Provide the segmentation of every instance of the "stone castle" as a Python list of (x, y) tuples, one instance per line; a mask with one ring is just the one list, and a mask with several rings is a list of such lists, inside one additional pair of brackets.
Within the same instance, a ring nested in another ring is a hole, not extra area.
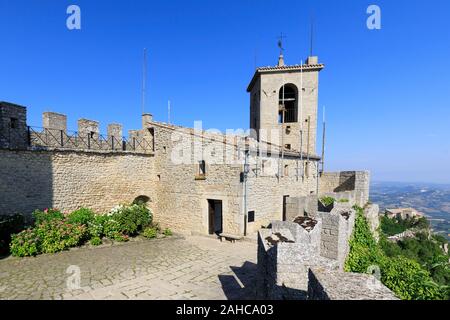
[(316, 57), (309, 57), (305, 65), (285, 66), (281, 56), (278, 66), (257, 69), (248, 88), (250, 95), (250, 135), (236, 133), (227, 135), (197, 128), (185, 128), (155, 121), (150, 113), (142, 115), (142, 129), (130, 131), (125, 140), (120, 124), (109, 124), (106, 137), (100, 134), (98, 122), (85, 119), (78, 120), (78, 131), (72, 133), (67, 130), (67, 120), (65, 115), (49, 112), (43, 114), (42, 129), (27, 126), (26, 108), (15, 104), (0, 102), (0, 211), (6, 213), (30, 213), (34, 210), (52, 207), (67, 211), (83, 206), (106, 212), (119, 203), (130, 202), (139, 197), (147, 198), (158, 222), (175, 230), (209, 234), (220, 232), (238, 235), (251, 235), (274, 220), (292, 220), (307, 207), (311, 197), (339, 191), (348, 193), (345, 197), (352, 197), (360, 205), (368, 201), (369, 177), (368, 172), (351, 172), (329, 173), (319, 171), (320, 158), (316, 153), (318, 94), (319, 73), (324, 67)]
[[(277, 66), (257, 68), (247, 90), (250, 95), (250, 132), (223, 133), (198, 127), (188, 128), (155, 121), (150, 113), (142, 115), (142, 129), (129, 131), (127, 139), (123, 137), (122, 126), (118, 124), (108, 124), (107, 135), (101, 135), (98, 122), (85, 119), (78, 120), (78, 132), (67, 131), (67, 116), (52, 112), (43, 113), (42, 129), (28, 126), (26, 107), (0, 101), (0, 212), (30, 214), (35, 210), (53, 207), (65, 211), (88, 207), (100, 212), (106, 212), (118, 204), (139, 199), (146, 201), (160, 224), (176, 231), (205, 235), (223, 234), (259, 239), (258, 267), (260, 298), (305, 297), (311, 284), (333, 282), (322, 274), (320, 269), (342, 271), (355, 216), (351, 208), (354, 204), (364, 207), (369, 201), (369, 172), (324, 172), (320, 168), (321, 158), (316, 154), (319, 72), (325, 68), (316, 57), (309, 57), (304, 65), (286, 66), (281, 54)], [(330, 211), (318, 206), (318, 199), (324, 196), (332, 196), (346, 201)], [(369, 205), (366, 212), (377, 219), (378, 211)], [(326, 295), (324, 288), (310, 292), (310, 296)], [(358, 287), (362, 280), (358, 278), (355, 282)], [(286, 287), (299, 289), (287, 292)]]

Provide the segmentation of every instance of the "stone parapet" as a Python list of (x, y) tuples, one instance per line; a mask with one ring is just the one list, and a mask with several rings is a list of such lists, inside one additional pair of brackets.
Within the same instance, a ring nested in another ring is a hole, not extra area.
[(399, 300), (391, 291), (372, 275), (364, 274), (348, 273), (340, 271), (330, 271), (329, 269), (321, 268), (310, 268), (308, 275), (308, 299), (311, 300)]

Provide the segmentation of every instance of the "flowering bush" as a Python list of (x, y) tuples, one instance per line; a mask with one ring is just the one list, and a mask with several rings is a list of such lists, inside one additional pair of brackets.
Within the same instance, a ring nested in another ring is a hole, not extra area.
[(116, 235), (121, 233), (120, 230), (120, 226), (118, 222), (111, 217), (107, 217), (107, 220), (106, 218), (103, 225), (103, 229), (104, 235), (108, 238), (113, 239), (117, 236)]
[(108, 214), (110, 221), (108, 225), (108, 230), (131, 236), (135, 235), (142, 230), (151, 223), (152, 219), (152, 215), (149, 209), (145, 205), (141, 204), (133, 204), (128, 206), (124, 206), (124, 205), (116, 207)]
[(87, 227), (83, 225), (72, 224), (65, 220), (63, 221), (54, 220), (41, 224), (36, 230), (36, 232), (42, 240), (41, 245), (41, 249), (42, 253), (54, 253), (65, 250), (80, 245), (87, 232)]
[[(33, 256), (42, 253), (54, 253), (78, 246), (88, 241), (93, 245), (101, 245), (103, 237), (122, 242), (128, 241), (130, 236), (134, 236), (152, 223), (152, 212), (143, 204), (133, 204), (131, 205), (122, 205), (116, 207), (108, 213), (103, 215), (97, 215), (90, 209), (82, 208), (71, 213), (66, 216), (56, 209), (36, 210), (33, 215), (35, 220), (35, 225), (34, 229), (29, 229), (14, 236), (10, 248), (10, 252), (15, 256), (23, 257), (26, 256)], [(159, 231), (155, 228), (155, 232)]]
[(12, 236), (10, 247), (10, 251), (13, 256), (22, 257), (31, 256), (35, 256), (40, 253), (41, 239), (36, 231), (32, 229), (28, 229), (17, 234)]
[(102, 239), (105, 235), (105, 226), (108, 220), (109, 220), (109, 216), (105, 215), (95, 215), (92, 220), (88, 222), (88, 229), (90, 237), (94, 238), (96, 237)]
[(44, 211), (38, 210), (36, 210), (33, 214), (34, 219), (37, 226), (45, 222), (47, 222), (55, 220), (62, 220), (65, 218), (63, 213), (56, 209), (45, 209)]

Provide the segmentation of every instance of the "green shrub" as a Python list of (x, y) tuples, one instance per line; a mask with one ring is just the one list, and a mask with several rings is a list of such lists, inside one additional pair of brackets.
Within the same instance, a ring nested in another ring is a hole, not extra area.
[(348, 272), (366, 273), (369, 266), (375, 265), (379, 265), (383, 258), (383, 254), (372, 234), (366, 219), (363, 214), (363, 208), (355, 207), (357, 214), (354, 230), (349, 243), (350, 249), (348, 257), (346, 262), (345, 269)]
[(102, 244), (102, 239), (98, 237), (93, 237), (92, 239), (91, 237), (90, 244), (94, 246), (98, 246)]
[(400, 298), (406, 300), (430, 300), (443, 299), (445, 296), (437, 284), (433, 282), (428, 272), (423, 269), (416, 261), (402, 257), (394, 257), (396, 258), (386, 259), (381, 268), (382, 282), (396, 294)]
[(68, 222), (72, 224), (77, 224), (84, 225), (88, 226), (90, 222), (92, 222), (94, 219), (95, 214), (92, 210), (84, 208), (81, 208), (69, 214), (67, 217)]
[(43, 223), (52, 221), (57, 220), (61, 221), (65, 218), (63, 213), (56, 209), (45, 209), (44, 211), (38, 210), (34, 211), (33, 215), (35, 222), (37, 226), (41, 225)]
[(152, 221), (152, 215), (149, 209), (145, 205), (141, 204), (135, 204), (128, 206), (120, 206), (114, 209), (111, 213), (111, 219), (117, 223), (117, 229), (115, 230), (123, 234), (130, 236), (136, 235), (139, 231), (143, 230), (146, 226), (150, 225)]
[(20, 232), (25, 229), (25, 220), (23, 215), (16, 214), (11, 216), (0, 216), (0, 255), (4, 255), (9, 253), (9, 247), (11, 240), (11, 236)]
[(41, 239), (39, 235), (36, 230), (30, 229), (26, 229), (28, 230), (23, 231), (18, 234), (12, 236), (10, 247), (10, 251), (13, 256), (20, 257), (35, 256), (41, 253)]
[(120, 232), (121, 228), (120, 225), (113, 217), (108, 217), (104, 222), (103, 229), (104, 235), (108, 238), (113, 239), (117, 236), (116, 235), (122, 233)]
[(349, 272), (366, 273), (369, 266), (375, 265), (379, 267), (381, 272), (381, 281), (400, 298), (409, 300), (414, 299), (418, 300), (443, 299), (448, 296), (448, 288), (437, 285), (430, 276), (429, 272), (424, 269), (420, 264), (413, 260), (406, 257), (398, 256), (391, 257), (383, 252), (383, 247), (390, 254), (395, 255), (398, 251), (395, 246), (387, 241), (384, 235), (381, 235), (380, 244), (377, 244), (371, 232), (367, 221), (363, 215), (363, 210), (356, 206), (357, 214), (354, 231), (350, 241), (350, 251), (345, 266), (345, 271)]
[(156, 228), (152, 227), (149, 227), (145, 229), (142, 234), (143, 236), (150, 239), (155, 238), (157, 237), (158, 231)]
[(96, 238), (94, 237), (100, 238), (104, 237), (106, 235), (105, 230), (105, 226), (110, 217), (109, 217), (105, 215), (95, 215), (92, 220), (88, 222), (88, 231), (91, 238)]
[(172, 229), (166, 228), (163, 232), (164, 235), (167, 236), (172, 236), (173, 234), (171, 230)]
[(335, 203), (336, 201), (336, 199), (332, 197), (326, 196), (321, 198), (320, 197), (320, 202), (326, 207), (327, 207)]
[(39, 236), (41, 240), (41, 249), (42, 253), (55, 253), (80, 245), (85, 237), (87, 232), (87, 227), (83, 225), (71, 224), (66, 221), (53, 220), (43, 223), (37, 227), (36, 232)]

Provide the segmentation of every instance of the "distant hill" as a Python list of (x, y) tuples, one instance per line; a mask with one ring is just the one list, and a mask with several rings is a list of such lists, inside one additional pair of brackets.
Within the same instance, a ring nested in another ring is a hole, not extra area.
[(381, 210), (388, 208), (412, 207), (424, 213), (430, 221), (435, 232), (447, 236), (450, 240), (450, 185), (446, 185), (423, 183), (382, 182), (373, 182), (371, 186), (370, 197), (371, 201), (380, 205)]

